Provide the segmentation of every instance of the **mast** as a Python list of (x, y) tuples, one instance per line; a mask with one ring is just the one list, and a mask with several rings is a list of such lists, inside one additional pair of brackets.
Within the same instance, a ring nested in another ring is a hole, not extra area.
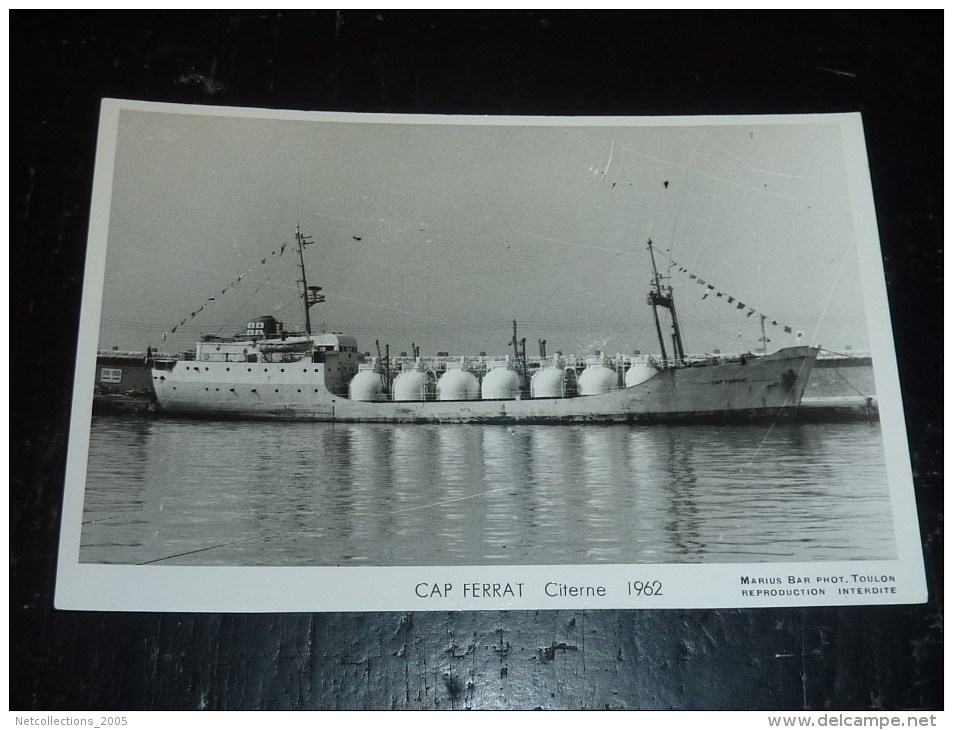
[(684, 361), (685, 357), (684, 347), (682, 342), (680, 329), (671, 288), (669, 288), (670, 311), (672, 320), (673, 331), (673, 335), (677, 348), (677, 356), (679, 360)]
[[(521, 387), (525, 388), (527, 385), (527, 374), (525, 350), (525, 338), (518, 340), (517, 327), (517, 322), (514, 318), (513, 323), (513, 337), (510, 344), (513, 346), (514, 360), (521, 383)], [(520, 346), (522, 346), (522, 356), (520, 352)]]
[(310, 304), (308, 300), (308, 287), (305, 266), (303, 256), (303, 247), (314, 242), (308, 239), (311, 237), (302, 235), (300, 229), (300, 223), (296, 227), (295, 237), (299, 256), (301, 274), (302, 288), (302, 298), (304, 310), (306, 334), (311, 336), (310, 308)]
[(672, 340), (675, 361), (680, 362), (684, 360), (684, 350), (671, 286), (663, 287), (661, 283), (662, 278), (657, 269), (652, 242), (649, 238), (647, 246), (650, 253), (653, 271), (653, 289), (648, 296), (648, 303), (652, 306), (655, 323), (663, 360), (667, 360), (667, 355), (657, 310), (659, 306), (666, 308), (670, 311), (673, 331)]
[(299, 258), (301, 272), (302, 294), (302, 298), (304, 310), (306, 334), (310, 336), (312, 332), (310, 316), (310, 307), (314, 305), (325, 301), (325, 295), (321, 294), (322, 287), (318, 286), (308, 286), (306, 272), (303, 256), (303, 247), (314, 243), (311, 237), (301, 234), (300, 229), (300, 225), (297, 225), (295, 235)]
[(528, 386), (528, 373), (527, 368), (526, 345), (526, 338), (524, 337), (520, 339), (521, 353), (521, 364), (523, 385), (524, 389)]

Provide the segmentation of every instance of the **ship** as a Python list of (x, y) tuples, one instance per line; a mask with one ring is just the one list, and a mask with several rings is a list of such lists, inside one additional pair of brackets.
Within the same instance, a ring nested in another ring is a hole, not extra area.
[[(759, 354), (685, 356), (673, 289), (658, 272), (653, 245), (648, 241), (653, 273), (647, 304), (652, 308), (661, 356), (595, 354), (585, 358), (540, 352), (539, 358), (526, 356), (525, 339), (518, 340), (515, 320), (511, 355), (452, 357), (447, 353), (422, 358), (418, 349), (392, 357), (377, 344), (377, 356), (359, 350), (356, 339), (343, 333), (312, 333), (310, 309), (325, 299), (321, 286), (308, 286), (303, 249), (313, 241), (298, 229), (294, 232), (301, 273), (300, 285), (305, 325), (304, 332), (289, 331), (270, 314), (250, 320), (242, 333), (231, 337), (203, 335), (191, 355), (154, 359), (151, 372), (158, 408), (162, 415), (218, 418), (337, 422), (402, 423), (595, 423), (718, 422), (795, 417), (819, 350), (815, 346), (799, 345)], [(668, 311), (669, 342), (667, 348), (660, 311)]]

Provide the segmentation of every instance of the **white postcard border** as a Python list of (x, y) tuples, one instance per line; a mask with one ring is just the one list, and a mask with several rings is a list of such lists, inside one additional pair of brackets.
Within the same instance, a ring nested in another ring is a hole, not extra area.
[[(720, 608), (921, 603), (927, 600), (922, 552), (887, 298), (860, 114), (709, 117), (500, 117), (354, 114), (195, 106), (105, 99), (102, 104), (92, 199), (56, 583), (55, 606), (60, 609), (130, 611), (270, 612), (638, 608)], [(92, 391), (99, 331), (119, 116), (123, 109), (169, 113), (317, 121), (436, 124), (619, 126), (839, 123), (842, 133), (879, 404), (898, 557), (895, 561), (817, 562), (810, 563), (454, 566), (365, 567), (209, 567), (103, 565), (79, 563), (86, 467), (92, 407)]]

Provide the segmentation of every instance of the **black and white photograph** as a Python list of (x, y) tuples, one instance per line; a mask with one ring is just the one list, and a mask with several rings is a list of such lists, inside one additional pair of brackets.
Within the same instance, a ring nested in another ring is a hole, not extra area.
[[(149, 726), (156, 711), (175, 711), (178, 724), (233, 722), (234, 711), (334, 711), (437, 710), (632, 710), (647, 728), (681, 723), (681, 711), (731, 711), (736, 726), (941, 724), (944, 704), (943, 276), (943, 17), (939, 11), (775, 10), (746, 7), (729, 10), (387, 9), (12, 10), (9, 15), (10, 197), (10, 367), (9, 702), (16, 725)], [(311, 723), (314, 715), (284, 712), (278, 722)]]
[(919, 602), (926, 597), (891, 330), (859, 114), (645, 118), (471, 117), (285, 112), (105, 100), (101, 113), (56, 602), (63, 607), (138, 610), (328, 610), (480, 608), (773, 606)]

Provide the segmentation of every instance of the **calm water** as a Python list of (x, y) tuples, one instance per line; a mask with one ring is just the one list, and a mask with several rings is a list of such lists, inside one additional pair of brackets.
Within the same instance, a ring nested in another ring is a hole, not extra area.
[(681, 563), (891, 559), (895, 550), (879, 427), (868, 423), (722, 427), (532, 426), (279, 424), (96, 417), (92, 424), (81, 555), (81, 562), (188, 565), (377, 565)]

